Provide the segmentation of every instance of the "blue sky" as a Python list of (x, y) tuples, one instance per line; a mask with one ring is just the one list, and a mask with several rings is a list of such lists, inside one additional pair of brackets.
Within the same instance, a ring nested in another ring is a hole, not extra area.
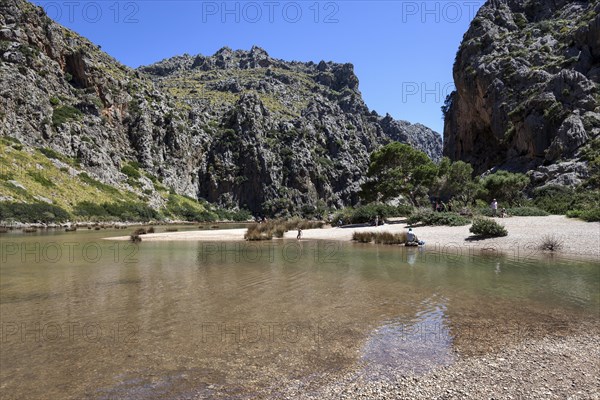
[(112, 0), (90, 1), (67, 0), (63, 1), (34, 1), (45, 8), (50, 17), (88, 38), (122, 63), (135, 67), (184, 53), (210, 55), (225, 45), (235, 49), (250, 49), (254, 44), (262, 47), (273, 57), (286, 60), (352, 62), (360, 82), (360, 89), (368, 106), (383, 115), (389, 113), (396, 118), (424, 124), (441, 133), (444, 127), (440, 109), (445, 97), (453, 88), (452, 67), (457, 50), (463, 35), (483, 0), (445, 1), (280, 1), (276, 0), (254, 1), (118, 1)]

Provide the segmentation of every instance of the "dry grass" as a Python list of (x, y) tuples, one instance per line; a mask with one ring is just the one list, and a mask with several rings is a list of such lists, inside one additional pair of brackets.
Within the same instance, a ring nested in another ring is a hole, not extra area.
[(382, 232), (354, 232), (353, 235), (352, 240), (357, 241), (361, 243), (369, 243), (373, 241), (377, 244), (402, 244), (406, 242), (407, 238), (405, 232), (398, 233)]
[(354, 232), (352, 238), (353, 241), (356, 241), (362, 243), (369, 243), (373, 241), (373, 233), (371, 232)]
[(155, 233), (155, 228), (152, 226), (151, 226), (145, 231), (149, 234), (151, 234)]
[(543, 251), (548, 251), (552, 252), (559, 251), (563, 248), (564, 242), (563, 238), (561, 236), (554, 234), (545, 234), (542, 238), (538, 248)]
[(176, 228), (168, 228), (167, 227), (166, 232), (176, 232), (179, 230)]

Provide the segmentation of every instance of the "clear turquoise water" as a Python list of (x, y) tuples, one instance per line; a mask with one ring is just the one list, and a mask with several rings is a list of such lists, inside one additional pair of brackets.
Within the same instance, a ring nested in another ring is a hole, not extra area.
[(75, 399), (227, 397), (240, 398), (275, 392), (291, 380), (312, 387), (328, 377), (353, 369), (379, 380), (389, 368), (417, 374), (454, 361), (459, 355), (481, 354), (529, 337), (567, 333), (597, 327), (600, 313), (600, 262), (544, 258), (457, 255), (412, 248), (309, 241), (277, 241), (266, 243), (143, 242), (139, 245), (101, 239), (107, 236), (119, 236), (128, 231), (80, 231), (68, 233), (8, 234), (0, 235), (0, 392), (2, 399), (71, 398)]

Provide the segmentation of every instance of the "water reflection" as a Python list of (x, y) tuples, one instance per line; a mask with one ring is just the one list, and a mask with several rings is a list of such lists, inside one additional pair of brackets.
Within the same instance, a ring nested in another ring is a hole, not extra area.
[(368, 379), (382, 380), (390, 377), (390, 371), (400, 372), (402, 374), (421, 374), (429, 371), (437, 367), (451, 364), (457, 358), (452, 349), (452, 339), (446, 319), (446, 301), (435, 296), (425, 300), (421, 303), (422, 307), (412, 318), (401, 316), (391, 321), (386, 322), (374, 330), (368, 338), (362, 350), (361, 359), (364, 366), (360, 374)]
[(3, 398), (120, 398), (251, 397), (263, 393), (274, 393), (290, 380), (318, 385), (325, 377), (359, 367), (364, 376), (381, 379), (390, 368), (417, 374), (453, 361), (456, 354), (478, 354), (533, 335), (567, 334), (590, 322), (597, 322), (600, 292), (600, 263), (555, 260), (512, 260), (495, 254), (484, 257), (447, 256), (438, 251), (389, 246), (361, 245), (304, 241), (278, 241), (254, 244), (243, 243), (143, 242), (136, 248), (100, 240), (107, 231), (28, 237), (19, 242), (29, 245), (77, 241), (80, 249), (89, 243), (99, 246), (103, 257), (93, 262), (79, 251), (56, 262), (7, 254), (0, 266), (0, 378)]

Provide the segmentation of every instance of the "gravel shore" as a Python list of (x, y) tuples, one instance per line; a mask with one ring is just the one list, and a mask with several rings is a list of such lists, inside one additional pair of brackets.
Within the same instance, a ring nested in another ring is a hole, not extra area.
[[(472, 251), (494, 251), (506, 253), (521, 258), (538, 255), (538, 247), (545, 235), (554, 234), (562, 239), (564, 244), (560, 254), (567, 256), (600, 259), (600, 222), (586, 222), (561, 216), (547, 216), (545, 217), (513, 217), (495, 220), (507, 228), (509, 234), (505, 237), (480, 240), (473, 238), (469, 230), (470, 225), (457, 227), (439, 226), (430, 226), (416, 227), (415, 231), (419, 238), (425, 241), (428, 249), (437, 249), (444, 251), (460, 252), (465, 255)], [(144, 236), (142, 241), (236, 241), (243, 240), (245, 229), (225, 229), (227, 230), (192, 231), (150, 234)], [(303, 239), (350, 241), (355, 231), (386, 231), (394, 233), (405, 231), (408, 226), (401, 220), (378, 227), (362, 226), (353, 226), (307, 230), (303, 230)], [(295, 239), (297, 232), (286, 232), (285, 239)], [(111, 240), (129, 240), (128, 236), (111, 238)]]
[(386, 371), (384, 376), (374, 379), (371, 375), (367, 380), (358, 372), (346, 376), (322, 387), (309, 394), (298, 388), (289, 391), (282, 397), (298, 399), (600, 399), (600, 336), (596, 334), (585, 334), (562, 337), (548, 337), (523, 342), (505, 349), (497, 353), (483, 356), (462, 358), (452, 365), (434, 370), (422, 376), (409, 376)]

